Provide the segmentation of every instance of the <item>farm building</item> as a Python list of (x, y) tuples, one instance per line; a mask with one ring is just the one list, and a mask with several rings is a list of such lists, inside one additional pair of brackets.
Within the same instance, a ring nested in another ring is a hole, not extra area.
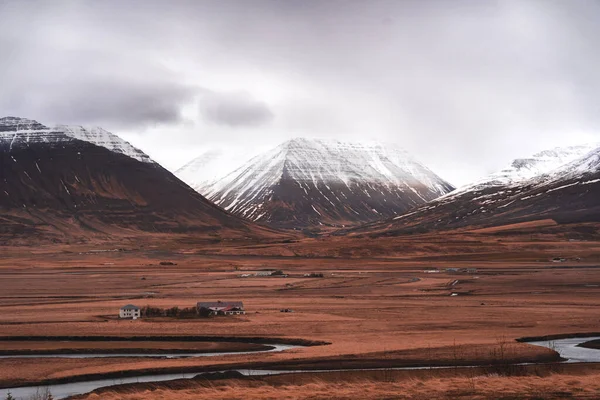
[(273, 275), (273, 271), (259, 271), (255, 273), (255, 276), (269, 276)]
[(197, 307), (199, 312), (202, 313), (203, 310), (208, 311), (209, 315), (240, 315), (245, 313), (243, 302), (239, 301), (232, 302), (228, 301), (219, 301), (215, 302), (198, 302)]
[(140, 308), (134, 305), (128, 304), (128, 305), (121, 307), (119, 313), (119, 317), (122, 318), (130, 318), (135, 320), (136, 319), (140, 318), (141, 314), (141, 312)]

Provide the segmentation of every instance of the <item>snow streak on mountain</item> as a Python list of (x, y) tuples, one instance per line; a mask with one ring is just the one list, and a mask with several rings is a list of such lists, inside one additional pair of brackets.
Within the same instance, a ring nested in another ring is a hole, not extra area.
[(230, 174), (214, 183), (199, 188), (207, 198), (234, 214), (256, 221), (281, 227), (294, 228), (325, 225), (340, 226), (390, 217), (447, 193), (454, 188), (397, 146), (377, 143), (351, 143), (332, 140), (293, 139), (250, 160)]

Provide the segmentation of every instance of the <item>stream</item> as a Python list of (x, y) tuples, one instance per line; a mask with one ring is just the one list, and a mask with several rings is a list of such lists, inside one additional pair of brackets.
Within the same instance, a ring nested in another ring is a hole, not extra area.
[[(51, 392), (55, 399), (60, 399), (79, 394), (83, 394), (103, 387), (131, 383), (156, 382), (180, 379), (189, 379), (199, 375), (197, 373), (159, 374), (113, 379), (99, 379), (82, 382), (78, 382), (40, 386), (32, 386), (7, 389), (0, 389), (0, 399), (5, 399), (9, 391), (15, 399), (26, 400), (30, 397), (47, 389)], [(577, 345), (591, 340), (600, 339), (600, 337), (590, 337), (586, 338), (572, 338), (543, 341), (528, 342), (528, 344), (550, 348), (558, 352), (568, 363), (595, 362), (600, 362), (600, 350), (577, 347)], [(255, 370), (251, 369), (241, 369), (237, 371), (247, 376), (260, 376), (287, 373), (318, 372), (339, 371), (339, 370), (305, 371)], [(156, 357), (174, 358), (179, 357), (201, 357), (231, 354), (245, 354), (243, 353), (224, 353), (169, 354), (157, 354)], [(109, 357), (119, 356), (114, 354), (80, 354), (76, 355), (45, 355), (37, 357), (54, 357), (61, 358), (78, 356), (76, 358)], [(302, 346), (270, 344), (276, 348), (269, 350), (251, 352), (251, 353), (272, 352), (282, 351)], [(36, 357), (34, 354), (26, 356), (4, 356), (1, 358), (30, 357)], [(421, 369), (425, 367), (403, 367), (390, 369)], [(139, 356), (152, 357), (153, 355), (144, 354)], [(124, 354), (123, 357), (131, 357), (131, 354)], [(453, 368), (451, 367), (438, 367), (442, 368)]]

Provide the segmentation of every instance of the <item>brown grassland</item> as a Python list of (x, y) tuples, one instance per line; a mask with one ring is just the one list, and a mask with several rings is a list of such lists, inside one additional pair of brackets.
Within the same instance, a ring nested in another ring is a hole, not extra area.
[[(600, 332), (600, 242), (571, 236), (550, 225), (530, 231), (461, 233), (373, 239), (333, 237), (239, 246), (232, 242), (194, 243), (192, 238), (150, 238), (141, 246), (136, 242), (1, 248), (0, 266), (0, 337), (22, 337), (22, 341), (0, 341), (0, 351), (55, 350), (66, 347), (64, 343), (26, 340), (32, 336), (171, 336), (175, 341), (115, 342), (78, 343), (79, 349), (128, 348), (198, 350), (230, 348), (244, 344), (178, 342), (176, 337), (197, 336), (304, 339), (331, 343), (279, 352), (178, 359), (149, 359), (129, 357), (98, 359), (0, 359), (0, 388), (93, 375), (169, 371), (210, 371), (252, 366), (272, 369), (387, 368), (403, 366), (497, 364), (517, 362), (556, 362), (554, 351), (514, 341), (523, 336)], [(165, 384), (129, 386), (125, 389), (86, 395), (85, 399), (193, 399), (200, 398), (233, 399), (468, 398), (600, 398), (600, 369), (595, 364), (546, 370), (521, 370), (518, 374), (476, 369), (454, 370), (384, 371), (375, 376), (366, 372), (288, 375), (252, 380), (186, 381), (175, 387)], [(119, 307), (128, 303), (161, 307), (191, 307), (200, 301), (243, 300), (248, 313), (243, 316), (190, 319), (151, 318), (134, 321), (116, 319)], [(257, 277), (252, 274), (263, 269), (281, 269), (288, 277)], [(311, 278), (303, 275), (314, 272), (324, 273), (324, 278)], [(470, 268), (470, 272), (449, 272), (446, 268)], [(564, 257), (566, 262), (551, 262), (552, 257)], [(282, 308), (291, 308), (294, 313), (280, 313)], [(159, 265), (166, 260), (176, 265)]]

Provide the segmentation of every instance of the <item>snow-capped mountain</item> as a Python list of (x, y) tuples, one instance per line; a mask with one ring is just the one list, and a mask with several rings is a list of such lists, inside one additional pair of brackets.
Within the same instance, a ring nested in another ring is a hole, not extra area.
[(256, 221), (282, 227), (294, 228), (317, 225), (341, 225), (374, 220), (391, 216), (450, 192), (453, 187), (401, 149), (394, 145), (374, 143), (353, 143), (330, 140), (308, 139), (293, 139), (255, 157), (222, 179), (204, 188), (202, 193), (210, 200), (236, 215)]
[(553, 182), (565, 181), (569, 179), (579, 180), (579, 184), (589, 184), (590, 182), (585, 180), (588, 176), (600, 173), (600, 144), (594, 149), (583, 156), (575, 160), (549, 172), (542, 177), (542, 184), (547, 185)]
[(254, 154), (241, 150), (210, 149), (205, 152), (176, 171), (175, 175), (185, 182), (200, 193), (203, 194), (209, 190), (210, 186), (222, 179), (252, 158)]
[(0, 240), (67, 240), (83, 238), (88, 235), (108, 237), (116, 232), (131, 234), (135, 232), (193, 232), (197, 235), (207, 234), (212, 240), (219, 237), (247, 237), (266, 230), (227, 213), (207, 200), (143, 153), (115, 135), (98, 128), (89, 130), (78, 127), (59, 126), (50, 128), (35, 121), (16, 117), (0, 118)]
[(66, 135), (75, 139), (86, 141), (106, 148), (113, 152), (122, 154), (142, 162), (154, 163), (154, 162), (150, 157), (121, 138), (99, 127), (85, 128), (81, 126), (58, 125), (53, 129), (65, 133)]
[[(523, 163), (518, 160), (512, 163), (514, 169), (505, 169), (473, 184), (466, 186), (401, 215), (385, 221), (365, 225), (354, 232), (383, 234), (387, 235), (418, 231), (453, 229), (476, 226), (503, 225), (533, 220), (552, 219), (558, 222), (581, 222), (600, 221), (600, 144), (587, 144), (541, 152), (528, 159), (528, 163)], [(524, 165), (525, 172), (521, 171), (520, 165)]]
[(515, 185), (548, 173), (585, 155), (596, 148), (600, 147), (600, 143), (590, 143), (573, 146), (559, 147), (539, 152), (527, 158), (519, 158), (512, 161), (509, 165), (502, 169), (471, 184), (461, 187), (445, 196), (450, 197), (465, 192), (484, 189), (490, 187), (499, 187)]
[(104, 147), (113, 152), (125, 155), (142, 162), (154, 163), (149, 156), (119, 137), (99, 127), (87, 128), (80, 126), (58, 125), (50, 128), (32, 120), (15, 117), (5, 117), (0, 119), (0, 143), (9, 143), (9, 146), (21, 143), (31, 144), (36, 143), (69, 142), (74, 139), (80, 140)]

